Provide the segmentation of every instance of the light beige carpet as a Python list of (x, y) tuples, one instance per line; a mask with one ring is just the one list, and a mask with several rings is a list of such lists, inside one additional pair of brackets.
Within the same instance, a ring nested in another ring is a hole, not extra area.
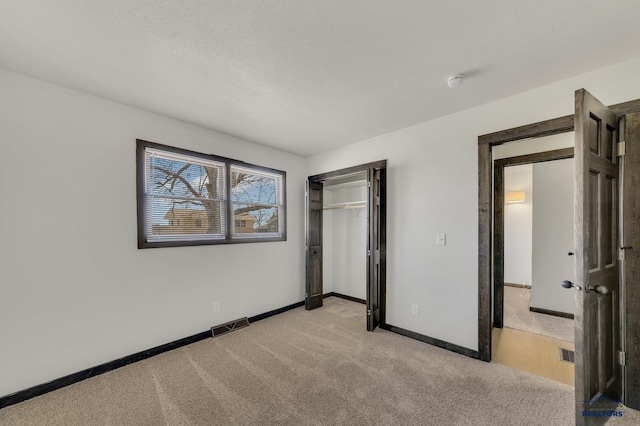
[(383, 330), (366, 332), (364, 305), (332, 297), (325, 300), (325, 307), (310, 312), (300, 308), (253, 324), (249, 327), (218, 338), (205, 340), (110, 372), (13, 406), (0, 410), (0, 425), (364, 425), (574, 425), (573, 391), (571, 387), (494, 363), (485, 363)]
[(530, 311), (531, 289), (504, 286), (504, 326), (515, 329), (551, 337), (572, 342), (574, 341), (574, 321), (570, 319)]

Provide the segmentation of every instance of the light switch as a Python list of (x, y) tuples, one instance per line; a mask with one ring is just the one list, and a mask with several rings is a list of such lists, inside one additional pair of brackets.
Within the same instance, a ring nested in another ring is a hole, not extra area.
[(437, 245), (440, 246), (445, 246), (446, 244), (446, 234), (444, 233), (441, 233), (437, 234)]

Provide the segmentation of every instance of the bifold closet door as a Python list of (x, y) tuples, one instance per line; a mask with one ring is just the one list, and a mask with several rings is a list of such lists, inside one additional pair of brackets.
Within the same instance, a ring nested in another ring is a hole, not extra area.
[(323, 236), (322, 228), (323, 224), (322, 218), (323, 210), (323, 184), (319, 182), (308, 181), (306, 195), (307, 206), (306, 255), (306, 276), (305, 307), (308, 311), (322, 306), (323, 298), (322, 272), (323, 268), (322, 258), (323, 246), (322, 248)]
[(367, 226), (369, 231), (367, 253), (368, 264), (367, 273), (367, 330), (372, 331), (380, 325), (380, 277), (381, 229), (380, 225), (381, 221), (381, 181), (380, 177), (381, 171), (378, 169), (370, 169), (368, 175), (369, 188), (368, 195), (368, 220)]

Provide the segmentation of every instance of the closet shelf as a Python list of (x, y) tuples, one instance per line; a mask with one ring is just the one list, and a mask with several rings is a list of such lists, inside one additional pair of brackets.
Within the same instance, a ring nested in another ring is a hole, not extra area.
[(366, 199), (365, 201), (356, 201), (330, 204), (324, 207), (323, 206), (323, 210), (346, 209), (352, 209), (365, 208), (367, 204), (367, 203)]

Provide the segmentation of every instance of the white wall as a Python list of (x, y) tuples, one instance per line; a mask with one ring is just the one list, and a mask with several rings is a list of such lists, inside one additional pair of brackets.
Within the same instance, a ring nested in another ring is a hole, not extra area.
[[(382, 159), (388, 159), (388, 189), (387, 322), (393, 325), (475, 350), (478, 346), (478, 213), (477, 208), (478, 178), (477, 139), (479, 135), (574, 113), (574, 90), (585, 87), (607, 105), (640, 98), (640, 58), (631, 60), (501, 100), (350, 145), (346, 147), (308, 158), (308, 174), (321, 173)], [(447, 232), (447, 246), (436, 246), (436, 233)], [(473, 79), (469, 79), (459, 90), (473, 90)], [(420, 305), (420, 316), (411, 315), (411, 304)]]
[(495, 160), (512, 157), (537, 153), (560, 149), (573, 147), (575, 142), (575, 132), (571, 131), (555, 135), (536, 138), (533, 140), (529, 139), (525, 140), (507, 143), (494, 147), (491, 157)]
[(533, 169), (532, 164), (517, 166), (512, 166), (504, 168), (504, 182), (505, 194), (512, 191), (525, 191), (525, 201), (516, 203), (505, 203), (504, 212), (504, 281), (508, 283), (532, 285), (532, 203)]
[[(477, 239), (477, 136), (483, 134), (573, 113), (573, 91), (584, 86), (607, 105), (640, 98), (640, 57), (544, 87), (344, 147), (306, 160), (212, 131), (0, 70), (0, 357), (0, 396), (92, 366), (205, 330), (208, 326), (242, 316), (250, 316), (302, 300), (304, 259), (302, 182), (306, 176), (388, 158), (388, 199), (387, 318), (390, 324), (477, 350)], [(134, 140), (138, 138), (226, 156), (287, 171), (288, 201), (288, 242), (142, 250), (136, 249), (135, 172)], [(436, 246), (435, 234), (447, 232), (447, 246)], [(420, 316), (411, 316), (411, 304), (420, 305)], [(211, 304), (220, 300), (221, 312), (214, 315)], [(472, 78), (457, 90), (473, 90)]]
[[(303, 183), (306, 176), (303, 158), (250, 142), (8, 72), (0, 71), (0, 284), (0, 397), (92, 366), (207, 330), (210, 326), (245, 316), (255, 315), (303, 300), (304, 292)], [(288, 241), (280, 242), (138, 250), (136, 235), (136, 177), (135, 144), (137, 138), (233, 158), (287, 171)], [(212, 313), (213, 301), (220, 301), (220, 313)]]
[[(323, 210), (322, 221), (323, 235), (323, 249), (322, 258), (323, 274), (322, 281), (324, 294), (330, 293), (334, 291), (333, 278), (334, 267), (333, 262), (334, 257), (332, 248), (334, 243), (333, 220), (333, 215), (331, 210)], [(334, 191), (323, 189), (323, 207), (330, 205), (333, 201), (333, 195)]]
[[(366, 220), (367, 216), (366, 208), (323, 210), (323, 293), (334, 292), (366, 300), (366, 250), (367, 228)], [(366, 200), (367, 196), (366, 186), (361, 185), (341, 188), (329, 191), (325, 190), (324, 194), (329, 193), (329, 197), (324, 199), (324, 205), (327, 206), (333, 203), (341, 203)]]
[(569, 313), (574, 313), (574, 305), (575, 291), (564, 289), (559, 284), (564, 280), (574, 281), (574, 257), (566, 254), (574, 249), (574, 203), (573, 198), (574, 158), (533, 164), (533, 190), (534, 194), (533, 215), (533, 284), (531, 294), (531, 307)]

